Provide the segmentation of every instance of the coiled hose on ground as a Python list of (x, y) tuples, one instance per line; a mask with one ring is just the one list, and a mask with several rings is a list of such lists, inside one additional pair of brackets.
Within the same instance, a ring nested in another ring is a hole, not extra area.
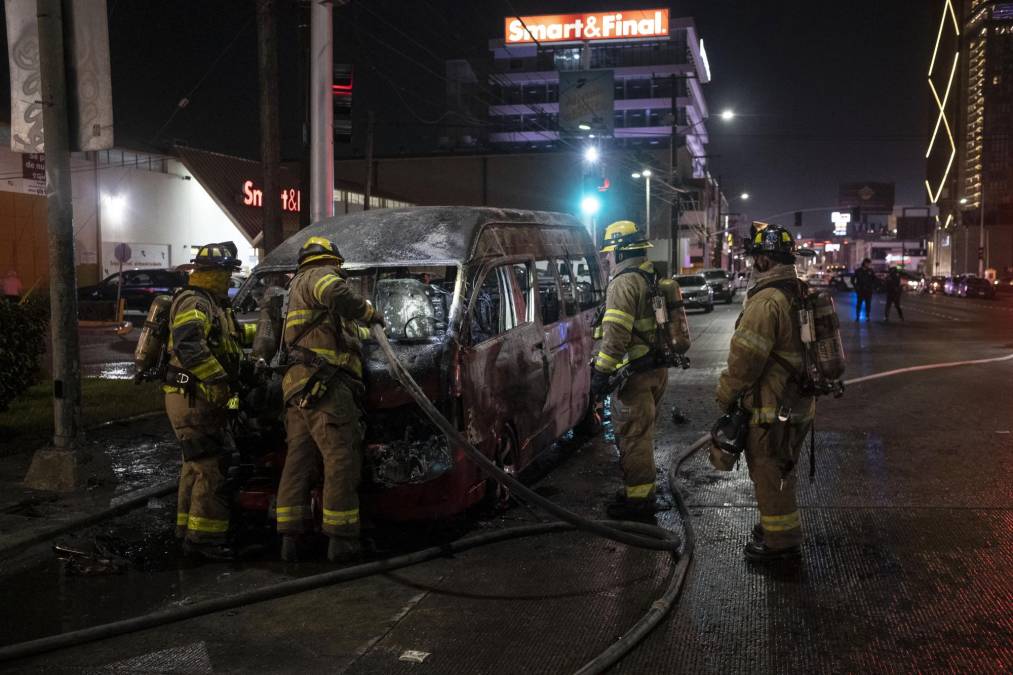
[[(146, 629), (390, 571), (504, 540), (576, 529), (587, 531), (615, 541), (637, 547), (670, 552), (678, 561), (663, 594), (621, 638), (578, 670), (580, 674), (602, 673), (625, 656), (668, 615), (681, 590), (692, 558), (695, 540), (688, 510), (675, 481), (678, 466), (710, 440), (705, 435), (671, 461), (669, 477), (673, 499), (685, 530), (685, 542), (680, 556), (680, 539), (672, 532), (658, 526), (641, 523), (591, 520), (582, 517), (546, 499), (501, 470), (470, 443), (432, 404), (397, 358), (380, 327), (373, 327), (373, 333), (390, 365), (391, 371), (432, 421), (446, 434), (451, 445), (460, 448), (489, 476), (509, 488), (514, 496), (542, 508), (558, 518), (557, 522), (521, 526), (465, 537), (447, 545), (430, 547), (413, 553), (278, 583), (233, 595), (168, 609), (132, 618), (20, 643), (0, 647), (0, 661), (7, 661)], [(103, 514), (88, 517), (87, 525), (98, 521)], [(122, 512), (122, 505), (103, 515), (110, 516)], [(42, 540), (34, 536), (32, 544)], [(68, 524), (59, 529), (67, 532)]]

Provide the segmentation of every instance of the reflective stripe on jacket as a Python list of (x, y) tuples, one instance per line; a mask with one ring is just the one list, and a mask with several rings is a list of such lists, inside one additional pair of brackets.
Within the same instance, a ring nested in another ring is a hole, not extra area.
[[(207, 398), (205, 386), (227, 381), (238, 376), (240, 363), (243, 357), (242, 345), (251, 342), (255, 328), (254, 324), (239, 326), (230, 307), (225, 307), (209, 293), (184, 288), (175, 298), (170, 309), (169, 325), (170, 331), (167, 348), (170, 355), (169, 366), (189, 371), (198, 379), (197, 388), (199, 393)], [(176, 387), (167, 384), (162, 388), (166, 393), (183, 391)]]
[[(361, 354), (361, 340), (369, 334), (358, 321), (367, 322), (373, 315), (372, 306), (349, 287), (338, 267), (332, 264), (312, 265), (300, 270), (293, 279), (289, 288), (289, 304), (284, 326), (284, 343), (289, 346), (298, 338), (297, 347), (312, 351), (328, 363), (360, 379), (362, 375)], [(285, 401), (300, 392), (315, 371), (313, 367), (300, 362), (295, 349), (290, 356), (293, 364), (285, 373), (282, 386)], [(315, 324), (300, 338), (307, 325), (317, 320), (323, 313), (330, 316)]]

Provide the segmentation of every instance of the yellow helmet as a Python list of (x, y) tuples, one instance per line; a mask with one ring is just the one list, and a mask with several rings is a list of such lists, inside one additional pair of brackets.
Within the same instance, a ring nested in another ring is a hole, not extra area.
[(238, 271), (241, 267), (241, 262), (238, 258), (238, 251), (236, 245), (231, 241), (212, 243), (201, 246), (196, 255), (191, 261), (197, 269), (215, 269), (233, 271)]
[(605, 253), (615, 251), (628, 251), (644, 249), (654, 247), (639, 231), (634, 222), (627, 220), (612, 222), (606, 229), (604, 236), (604, 245), (600, 252)]
[(321, 260), (331, 260), (340, 265), (344, 260), (336, 246), (329, 240), (323, 237), (315, 237), (309, 237), (303, 245), (299, 253), (298, 262), (299, 266)]

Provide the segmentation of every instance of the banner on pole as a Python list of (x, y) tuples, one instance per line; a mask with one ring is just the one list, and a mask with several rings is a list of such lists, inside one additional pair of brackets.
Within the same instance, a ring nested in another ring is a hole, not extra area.
[[(65, 0), (64, 25), (69, 127), (72, 149), (82, 151), (107, 149), (113, 147), (113, 120), (110, 60), (106, 0)], [(5, 0), (9, 63), (11, 79), (11, 150), (22, 153), (44, 153), (43, 111), (37, 17), (37, 0)]]
[(113, 117), (107, 9), (106, 0), (71, 0), (65, 3), (66, 68), (70, 115), (69, 126), (72, 148), (81, 151), (91, 151), (111, 148), (113, 144)]
[(37, 21), (37, 0), (5, 0), (6, 22), (11, 91), (11, 151), (22, 153), (40, 153), (44, 152), (43, 135), (43, 106), (41, 100), (41, 73)]

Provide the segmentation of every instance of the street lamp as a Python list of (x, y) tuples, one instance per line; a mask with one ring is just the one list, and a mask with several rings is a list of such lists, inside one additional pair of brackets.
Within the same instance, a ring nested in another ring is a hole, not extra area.
[(645, 180), (645, 235), (648, 240), (651, 238), (651, 226), (650, 209), (651, 205), (650, 194), (650, 188), (652, 172), (648, 167), (638, 172), (631, 174), (632, 178), (637, 179), (643, 177)]
[(722, 112), (720, 116), (723, 121), (730, 121), (734, 119), (736, 114), (732, 109), (727, 109)]
[(596, 146), (590, 146), (585, 149), (584, 153), (584, 157), (585, 161), (591, 164), (597, 163), (599, 159), (599, 152)]
[(743, 192), (740, 196), (740, 200), (746, 201), (750, 198), (750, 194), (747, 192)]

